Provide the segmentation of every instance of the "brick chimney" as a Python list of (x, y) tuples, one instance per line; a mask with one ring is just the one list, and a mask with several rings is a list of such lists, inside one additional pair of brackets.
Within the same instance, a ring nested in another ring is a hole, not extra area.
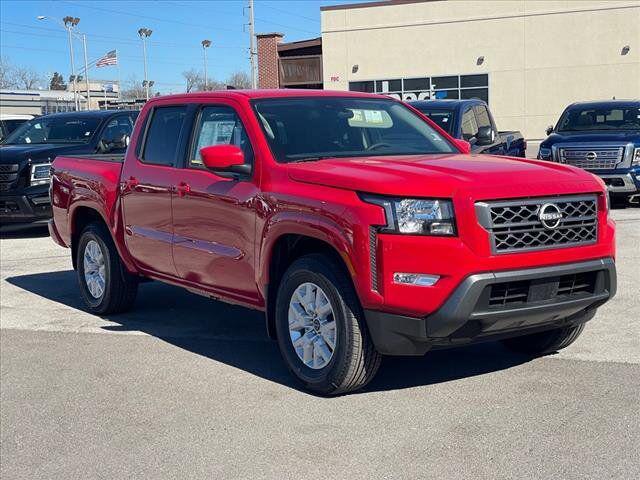
[(258, 76), (258, 88), (263, 89), (275, 89), (279, 88), (279, 66), (278, 45), (281, 41), (284, 35), (273, 31), (272, 33), (256, 34), (257, 42)]

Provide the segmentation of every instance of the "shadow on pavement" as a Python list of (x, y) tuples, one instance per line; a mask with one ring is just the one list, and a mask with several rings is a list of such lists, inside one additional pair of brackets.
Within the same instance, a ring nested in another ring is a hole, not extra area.
[[(142, 283), (133, 311), (104, 318), (118, 324), (101, 327), (110, 331), (141, 331), (186, 350), (238, 368), (263, 378), (300, 390), (300, 387), (289, 373), (280, 357), (276, 343), (269, 340), (265, 332), (263, 315), (259, 312), (207, 299), (178, 288), (157, 282)], [(448, 350), (434, 351), (423, 357), (386, 357), (377, 376), (366, 388), (365, 392), (391, 390), (440, 383), (502, 370), (527, 362), (529, 358), (508, 352), (497, 343), (488, 343)], [(75, 271), (59, 271), (6, 278), (9, 283), (55, 302), (82, 310), (83, 306), (78, 290)]]
[(0, 239), (5, 239), (36, 238), (40, 238), (49, 236), (47, 225), (15, 225), (7, 224), (0, 227)]

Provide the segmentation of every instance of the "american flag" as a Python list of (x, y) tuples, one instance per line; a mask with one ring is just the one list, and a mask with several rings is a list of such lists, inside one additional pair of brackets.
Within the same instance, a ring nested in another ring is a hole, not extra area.
[(117, 65), (117, 52), (116, 50), (112, 50), (105, 54), (104, 56), (97, 60), (96, 65), (96, 67), (102, 67), (114, 65)]

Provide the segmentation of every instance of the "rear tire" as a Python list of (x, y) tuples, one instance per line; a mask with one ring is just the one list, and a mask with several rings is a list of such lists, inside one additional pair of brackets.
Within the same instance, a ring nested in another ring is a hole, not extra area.
[[(381, 356), (375, 349), (364, 321), (362, 309), (351, 282), (341, 265), (331, 257), (319, 253), (298, 258), (285, 272), (278, 289), (275, 318), (277, 339), (282, 356), (291, 373), (309, 390), (325, 395), (334, 395), (353, 391), (364, 387), (375, 375), (380, 365)], [(309, 304), (307, 297), (311, 300), (311, 309), (306, 309)]]
[(78, 279), (82, 296), (87, 307), (90, 312), (99, 315), (105, 315), (125, 312), (131, 308), (137, 295), (138, 279), (127, 271), (120, 258), (112, 239), (111, 235), (103, 224), (96, 222), (90, 224), (82, 231), (78, 244), (76, 262)]
[(574, 342), (583, 331), (585, 324), (582, 323), (575, 326), (567, 327), (516, 337), (502, 340), (502, 343), (510, 350), (519, 353), (530, 355), (545, 355), (565, 348)]

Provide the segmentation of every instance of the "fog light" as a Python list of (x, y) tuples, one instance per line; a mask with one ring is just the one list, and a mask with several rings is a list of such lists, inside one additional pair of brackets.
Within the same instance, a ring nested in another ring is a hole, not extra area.
[(421, 286), (432, 286), (441, 278), (437, 275), (422, 274), (400, 273), (394, 273), (393, 278), (394, 283), (410, 285)]

